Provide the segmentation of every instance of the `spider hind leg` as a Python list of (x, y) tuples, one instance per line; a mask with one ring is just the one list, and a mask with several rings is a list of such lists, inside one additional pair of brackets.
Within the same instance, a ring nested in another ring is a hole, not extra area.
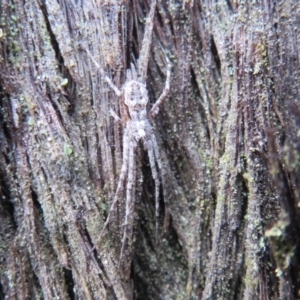
[(126, 246), (128, 247), (127, 251), (129, 256), (131, 255), (132, 244), (131, 243), (132, 241), (133, 229), (135, 205), (135, 194), (136, 172), (135, 150), (136, 146), (134, 142), (129, 145), (129, 152), (128, 171), (128, 175), (126, 187), (126, 200), (125, 219), (123, 236), (121, 250), (120, 255), (119, 264), (124, 261), (131, 261), (129, 260), (123, 259), (125, 254), (125, 250)]
[(100, 244), (103, 235), (110, 221), (111, 214), (114, 212), (119, 199), (121, 194), (123, 191), (124, 184), (125, 182), (126, 176), (128, 173), (129, 153), (129, 142), (128, 135), (125, 131), (123, 142), (123, 161), (120, 173), (120, 175), (116, 192), (112, 203), (110, 208), (109, 213), (101, 231), (100, 236), (99, 242)]
[(156, 160), (154, 146), (151, 138), (147, 142), (147, 148), (149, 160), (150, 165), (153, 179), (155, 184), (155, 210), (156, 226), (155, 224), (156, 231), (155, 236), (156, 234), (156, 245), (158, 242), (158, 235), (159, 207), (159, 191), (160, 185), (159, 176), (156, 165)]

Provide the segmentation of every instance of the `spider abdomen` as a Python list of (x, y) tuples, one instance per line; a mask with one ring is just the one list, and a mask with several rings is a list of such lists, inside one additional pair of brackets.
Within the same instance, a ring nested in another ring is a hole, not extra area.
[(129, 120), (127, 126), (128, 132), (130, 132), (130, 134), (137, 142), (141, 139), (144, 139), (150, 133), (148, 133), (151, 128), (149, 121), (144, 119), (145, 120)]

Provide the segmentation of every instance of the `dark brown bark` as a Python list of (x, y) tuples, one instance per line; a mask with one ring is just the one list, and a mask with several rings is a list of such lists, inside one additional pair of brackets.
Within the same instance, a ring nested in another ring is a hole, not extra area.
[(124, 200), (119, 203), (118, 210), (101, 242), (99, 236), (115, 191), (122, 159), (122, 128), (109, 117), (109, 108), (119, 112), (119, 100), (107, 86), (83, 49), (88, 49), (117, 86), (121, 87), (126, 69), (139, 55), (150, 1), (56, 1), (52, 0), (12, 1), (0, 1), (0, 98), (1, 102), (0, 153), (0, 242), (1, 298), (6, 299), (286, 299), (300, 298), (299, 254), (300, 160), (299, 52), (300, 4), (296, 1), (159, 1), (157, 5), (147, 83), (151, 104), (155, 101), (163, 90), (165, 79), (164, 51), (172, 62), (171, 92), (153, 122), (167, 178), (161, 198), (159, 245), (155, 243), (154, 186), (146, 152), (140, 147), (137, 157), (136, 211), (132, 252), (129, 248), (124, 268), (118, 267), (124, 217)]

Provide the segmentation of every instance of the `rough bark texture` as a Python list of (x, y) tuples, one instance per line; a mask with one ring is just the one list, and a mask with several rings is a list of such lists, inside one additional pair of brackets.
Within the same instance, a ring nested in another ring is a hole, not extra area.
[(114, 194), (122, 160), (122, 129), (109, 115), (109, 108), (119, 111), (119, 100), (109, 88), (83, 49), (88, 49), (117, 86), (121, 87), (126, 69), (139, 56), (150, 0), (107, 1), (37, 0), (26, 1), (2, 0), (0, 4), (0, 99), (1, 103), (0, 152), (0, 246), (1, 298), (6, 299), (271, 299), (298, 299), (300, 288), (299, 247), (300, 165), (299, 45), (300, 7), (299, 1), (238, 1), (234, 0), (220, 1), (193, 0), (189, 1), (159, 1), (156, 11), (147, 82), (151, 103), (155, 101), (163, 89), (165, 78), (164, 50), (173, 64), (170, 94), (154, 121), (155, 129), (166, 174), (165, 200), (161, 192), (161, 211), (159, 245), (155, 243), (154, 185), (147, 157), (141, 147), (138, 157), (137, 197), (133, 247), (133, 254), (127, 257), (130, 274), (118, 267), (124, 212), (124, 201), (119, 202), (118, 211), (101, 242), (99, 236)]

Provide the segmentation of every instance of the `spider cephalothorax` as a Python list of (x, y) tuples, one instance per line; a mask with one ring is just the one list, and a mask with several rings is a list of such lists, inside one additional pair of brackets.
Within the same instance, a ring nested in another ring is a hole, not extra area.
[(128, 109), (131, 119), (141, 119), (146, 117), (146, 109), (148, 102), (148, 92), (145, 84), (140, 81), (137, 77), (135, 68), (132, 63), (131, 68), (127, 70), (127, 78), (126, 82), (124, 86), (124, 101)]
[(130, 128), (131, 135), (137, 142), (140, 138), (144, 138), (146, 135), (147, 127), (151, 126), (147, 119), (148, 92), (145, 85), (138, 80), (136, 73), (135, 67), (131, 64), (131, 69), (127, 70), (127, 80), (124, 86), (124, 102), (128, 110), (129, 115), (129, 119), (127, 122), (127, 127)]

